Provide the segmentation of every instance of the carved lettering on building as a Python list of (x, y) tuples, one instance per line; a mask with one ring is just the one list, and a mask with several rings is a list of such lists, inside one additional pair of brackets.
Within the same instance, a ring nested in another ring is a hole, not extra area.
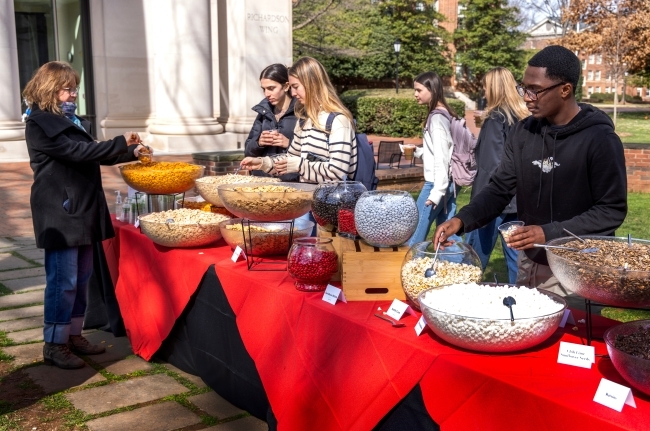
[(290, 21), (288, 15), (273, 13), (261, 13), (255, 12), (253, 13), (247, 13), (247, 21), (257, 24), (260, 33), (268, 35), (277, 35), (284, 30), (286, 30)]

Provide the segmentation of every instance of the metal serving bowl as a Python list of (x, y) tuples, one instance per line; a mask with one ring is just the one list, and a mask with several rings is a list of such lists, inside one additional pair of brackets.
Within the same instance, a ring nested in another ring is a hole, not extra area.
[(650, 360), (631, 355), (620, 350), (615, 347), (616, 335), (628, 335), (636, 331), (640, 328), (647, 329), (650, 325), (650, 320), (641, 320), (632, 322), (625, 323), (612, 327), (605, 331), (604, 336), (609, 356), (615, 368), (619, 373), (631, 386), (645, 394), (650, 395)]
[[(566, 288), (580, 296), (606, 305), (625, 307), (645, 307), (650, 306), (650, 269), (646, 271), (632, 271), (619, 267), (609, 267), (596, 264), (592, 265), (581, 263), (559, 255), (556, 251), (547, 248), (546, 253), (551, 270), (561, 284)], [(591, 236), (584, 236), (583, 239), (602, 240), (608, 241), (627, 242), (627, 238), (619, 237)], [(570, 241), (575, 241), (575, 238), (563, 237), (549, 241), (546, 245), (561, 246)], [(650, 241), (636, 239), (632, 239), (632, 243), (650, 246)]]
[[(233, 250), (238, 246), (243, 250), (252, 250), (252, 256), (258, 256), (287, 255), (291, 244), (289, 241), (290, 232), (288, 223), (269, 222), (250, 222), (252, 227), (250, 233), (248, 231), (248, 226), (244, 223), (244, 231), (241, 230), (241, 218), (235, 218), (220, 223), (221, 235), (226, 242)], [(310, 236), (314, 223), (306, 220), (295, 220), (292, 239)], [(258, 227), (269, 230), (269, 232), (261, 232), (253, 230)], [(238, 226), (240, 230), (229, 229), (228, 226)]]
[(493, 318), (481, 318), (453, 314), (430, 307), (423, 302), (429, 291), (445, 288), (445, 285), (424, 290), (418, 297), (419, 304), (427, 324), (435, 334), (447, 342), (454, 345), (465, 349), (484, 352), (509, 352), (522, 350), (536, 346), (550, 337), (557, 329), (567, 305), (565, 300), (559, 295), (539, 289), (538, 291), (548, 296), (561, 306), (559, 310), (550, 314), (535, 317), (521, 318), (515, 318), (513, 322), (508, 318), (499, 319)]
[[(317, 185), (313, 184), (280, 182), (278, 183), (256, 183), (219, 185), (218, 190), (219, 196), (226, 209), (238, 217), (259, 221), (278, 221), (295, 219), (305, 214), (310, 210), (314, 191)], [(254, 191), (253, 189), (261, 187), (269, 188), (273, 187), (298, 189), (294, 192), (282, 191)]]

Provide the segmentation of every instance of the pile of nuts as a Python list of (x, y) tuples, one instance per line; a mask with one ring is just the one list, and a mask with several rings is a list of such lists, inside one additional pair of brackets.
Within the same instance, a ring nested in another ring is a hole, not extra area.
[(178, 209), (163, 212), (153, 213), (140, 217), (140, 225), (143, 233), (155, 243), (169, 247), (187, 247), (205, 245), (213, 242), (221, 238), (219, 223), (230, 218), (224, 215), (192, 209)]
[(355, 208), (355, 225), (359, 235), (370, 245), (380, 247), (391, 247), (399, 245), (408, 240), (416, 229), (418, 221), (418, 211), (414, 200), (407, 192), (387, 192), (369, 192), (360, 197)]
[(577, 249), (598, 248), (596, 252), (575, 252), (567, 250), (553, 249), (548, 261), (553, 262), (553, 254), (565, 259), (555, 264), (560, 266), (557, 276), (562, 283), (564, 278), (568, 288), (581, 296), (607, 304), (623, 306), (645, 306), (650, 305), (650, 246), (633, 242), (629, 247), (626, 241), (591, 239), (586, 239), (584, 243), (577, 240), (569, 241), (561, 245)]
[[(498, 286), (471, 284), (455, 284), (437, 289), (433, 289), (423, 294), (422, 301), (423, 313), (427, 322), (437, 334), (447, 341), (464, 348), (485, 351), (510, 351), (524, 349), (542, 342), (556, 330), (563, 314), (564, 304), (557, 302), (550, 297), (532, 288), (502, 285)], [(503, 304), (503, 299), (510, 296), (517, 302), (512, 306), (514, 321), (511, 321), (509, 308)]]
[(286, 220), (293, 219), (302, 215), (307, 211), (311, 204), (312, 198), (312, 192), (286, 186), (267, 185), (269, 186), (236, 186), (228, 190), (221, 189), (221, 196), (228, 210), (240, 217), (263, 221)]
[(195, 179), (199, 177), (203, 170), (203, 166), (195, 165), (182, 162), (151, 162), (149, 163), (136, 163), (124, 165), (120, 167), (120, 171), (125, 182), (134, 189), (149, 194), (171, 194), (185, 192), (194, 186)]
[[(276, 229), (252, 224), (243, 228), (241, 223), (234, 223), (225, 225), (226, 230), (239, 232), (237, 235), (229, 235), (225, 237), (232, 249), (238, 246), (243, 250), (249, 250), (251, 256), (261, 256), (284, 255), (288, 253), (290, 246), (289, 238), (291, 233), (289, 229), (278, 224)], [(294, 228), (292, 239), (309, 236), (312, 228), (300, 230)], [(241, 233), (245, 230), (244, 234)]]
[(223, 207), (223, 203), (222, 203), (218, 193), (218, 186), (224, 184), (258, 183), (267, 183), (280, 182), (279, 178), (252, 176), (248, 175), (226, 174), (227, 175), (209, 176), (203, 177), (197, 180), (195, 184), (197, 190), (204, 199), (214, 205), (221, 207)]
[(403, 289), (410, 300), (417, 304), (418, 295), (424, 290), (428, 288), (459, 283), (477, 283), (481, 281), (482, 277), (482, 271), (480, 267), (472, 265), (441, 260), (436, 261), (434, 268), (436, 272), (434, 276), (428, 278), (424, 275), (426, 270), (430, 268), (434, 258), (426, 257), (420, 257), (405, 262), (401, 270), (401, 279)]

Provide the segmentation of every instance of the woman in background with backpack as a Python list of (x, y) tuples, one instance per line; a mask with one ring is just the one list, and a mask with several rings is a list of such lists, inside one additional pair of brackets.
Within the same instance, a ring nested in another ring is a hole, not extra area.
[[(484, 78), (484, 84), (487, 106), (482, 116), (482, 124), (476, 149), (476, 158), (478, 167), (471, 194), (471, 200), (488, 184), (492, 175), (500, 164), (505, 141), (509, 131), (514, 124), (520, 120), (530, 115), (516, 89), (516, 82), (511, 72), (507, 68), (498, 67), (488, 71)], [(517, 220), (516, 196), (501, 215), (483, 227), (466, 234), (465, 239), (475, 250), (481, 259), (483, 270), (487, 266), (491, 253), (495, 246), (498, 235), (498, 226), (503, 223)], [(517, 251), (507, 246), (502, 237), (502, 247), (507, 263), (509, 283), (514, 285), (517, 275)]]
[[(339, 99), (322, 64), (313, 58), (303, 57), (296, 61), (289, 69), (289, 82), (292, 94), (297, 100), (294, 111), (298, 121), (294, 130), (294, 136), (286, 154), (260, 157), (247, 157), (241, 162), (241, 166), (248, 169), (258, 169), (276, 176), (297, 173), (301, 176), (299, 181), (309, 183), (320, 183), (343, 180), (345, 176), (351, 181), (355, 177), (357, 162), (357, 140), (352, 115)], [(339, 114), (333, 118), (331, 131), (327, 134), (326, 125), (331, 113)]]
[(445, 100), (442, 81), (435, 72), (425, 72), (416, 77), (414, 83), (415, 97), (419, 105), (427, 105), (429, 113), (423, 133), (423, 147), (416, 150), (415, 155), (423, 159), (423, 163), (425, 183), (417, 201), (419, 220), (415, 232), (407, 242), (410, 247), (419, 242), (425, 241), (433, 222), (440, 224), (454, 216), (456, 208), (456, 187), (450, 179), (450, 169), (453, 144), (450, 129), (450, 122), (447, 116), (433, 111), (446, 111), (451, 117), (457, 117), (456, 113), (452, 110)]

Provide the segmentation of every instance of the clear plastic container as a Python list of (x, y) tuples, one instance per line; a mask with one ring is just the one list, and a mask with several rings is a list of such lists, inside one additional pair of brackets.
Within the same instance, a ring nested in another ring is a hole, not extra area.
[(329, 281), (338, 270), (338, 256), (332, 244), (332, 239), (328, 238), (307, 237), (295, 239), (288, 256), (288, 262), (287, 269), (292, 278), (295, 280), (295, 286), (297, 290), (309, 292), (316, 292), (325, 290)]
[(340, 181), (320, 184), (314, 192), (314, 199), (312, 205), (312, 212), (317, 222), (322, 229), (329, 232), (338, 230), (342, 236), (353, 238), (357, 236), (357, 232), (354, 220), (354, 210), (357, 202), (361, 195), (368, 190), (362, 183), (353, 181)]
[(354, 214), (355, 218), (355, 225), (359, 235), (370, 245), (376, 247), (392, 247), (400, 245), (409, 239), (416, 229), (418, 221), (418, 212), (416, 204), (411, 195), (406, 191), (377, 190), (365, 192), (357, 201)]

